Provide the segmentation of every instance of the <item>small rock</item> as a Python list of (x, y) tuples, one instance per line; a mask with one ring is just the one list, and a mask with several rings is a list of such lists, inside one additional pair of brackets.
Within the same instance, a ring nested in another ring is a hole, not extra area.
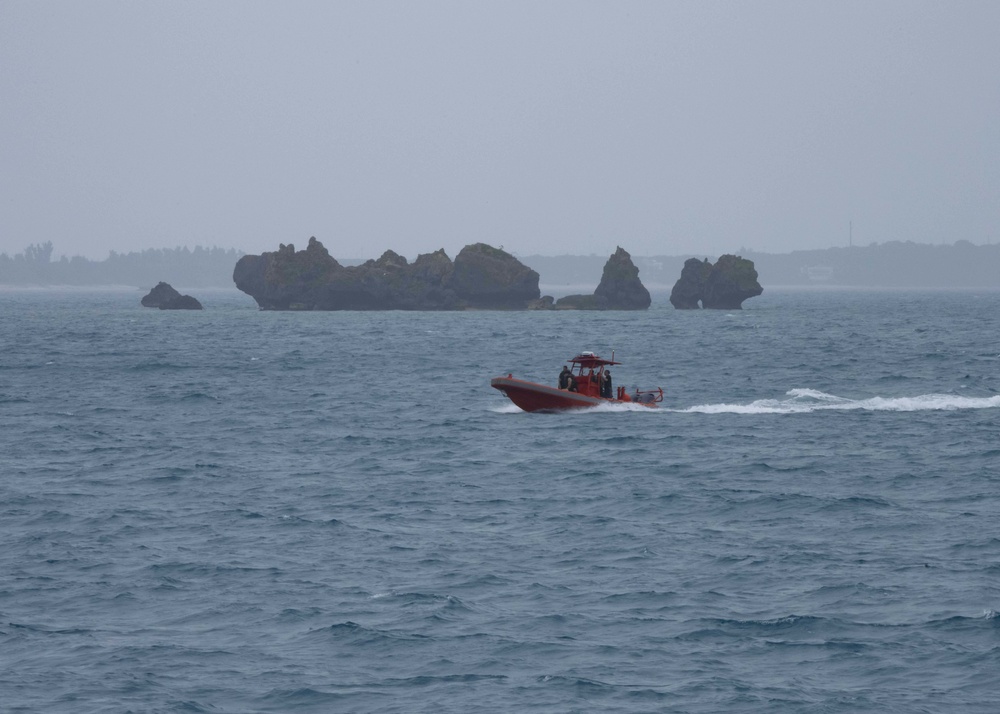
[(202, 310), (202, 306), (198, 300), (189, 295), (182, 295), (166, 282), (160, 282), (145, 296), (141, 300), (141, 304), (146, 307), (155, 307), (160, 309), (183, 310)]
[(204, 308), (197, 299), (189, 295), (181, 295), (161, 305), (160, 304), (159, 309), (164, 310), (201, 310)]
[(180, 293), (167, 283), (163, 282), (159, 282), (148, 294), (141, 299), (141, 304), (146, 307), (158, 307), (170, 301), (181, 297)]

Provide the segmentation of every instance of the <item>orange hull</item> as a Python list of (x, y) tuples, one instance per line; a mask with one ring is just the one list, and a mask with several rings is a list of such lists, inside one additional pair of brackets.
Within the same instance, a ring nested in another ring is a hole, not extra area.
[[(515, 405), (527, 412), (548, 411), (587, 408), (607, 403), (613, 404), (640, 403), (625, 400), (597, 397), (561, 389), (537, 383), (516, 379), (511, 376), (492, 378), (491, 386), (505, 394)], [(655, 408), (655, 403), (647, 403), (641, 405)]]

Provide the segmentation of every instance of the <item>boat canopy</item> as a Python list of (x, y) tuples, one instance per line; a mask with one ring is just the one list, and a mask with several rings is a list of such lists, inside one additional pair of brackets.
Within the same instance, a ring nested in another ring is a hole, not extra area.
[(582, 352), (568, 361), (584, 369), (591, 369), (603, 366), (623, 364), (613, 359), (604, 359), (592, 352)]

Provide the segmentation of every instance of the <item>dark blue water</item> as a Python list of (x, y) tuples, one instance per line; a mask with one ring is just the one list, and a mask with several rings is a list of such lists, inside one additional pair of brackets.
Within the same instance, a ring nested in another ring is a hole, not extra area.
[[(0, 709), (6, 712), (435, 712), (506, 711), (683, 712), (994, 712), (1000, 696), (1000, 292), (767, 292), (739, 312), (677, 312), (661, 297), (644, 313), (261, 313), (247, 296), (225, 292), (200, 294), (205, 312), (165, 312), (139, 308), (139, 292), (0, 292)], [(487, 384), (503, 373), (551, 383), (567, 358), (584, 348), (619, 358), (615, 384), (666, 388), (665, 409), (620, 408), (556, 415), (522, 414)]]

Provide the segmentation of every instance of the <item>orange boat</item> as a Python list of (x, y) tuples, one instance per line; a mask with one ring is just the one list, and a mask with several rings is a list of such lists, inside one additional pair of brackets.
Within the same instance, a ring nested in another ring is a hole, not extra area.
[(615, 404), (632, 403), (652, 408), (656, 407), (663, 399), (663, 389), (637, 390), (630, 394), (622, 386), (613, 392), (609, 366), (622, 364), (614, 360), (614, 352), (610, 360), (602, 358), (591, 352), (583, 352), (569, 360), (572, 366), (563, 370), (557, 387), (516, 379), (511, 373), (504, 377), (496, 377), (491, 380), (491, 386), (504, 394), (517, 406), (526, 412), (551, 411), (594, 407), (606, 403)]

